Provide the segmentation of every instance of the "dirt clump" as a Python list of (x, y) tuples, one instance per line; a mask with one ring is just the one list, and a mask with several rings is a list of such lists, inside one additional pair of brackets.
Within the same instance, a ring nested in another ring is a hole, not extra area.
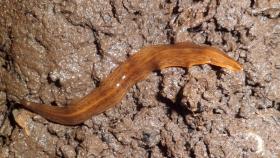
[[(4, 0), (0, 2), (0, 125), (0, 157), (158, 157), (280, 157), (280, 151), (280, 35), (280, 1), (232, 1), (228, 0), (216, 1), (203, 1), (191, 0), (181, 1), (159, 0), (141, 1), (137, 0), (75, 1), (43, 1), (35, 0), (19, 2)], [(165, 43), (174, 43), (188, 40), (202, 44), (207, 44), (221, 49), (244, 66), (244, 70), (240, 74), (208, 65), (196, 66), (189, 69), (171, 68), (154, 72), (146, 79), (136, 84), (116, 107), (90, 119), (78, 126), (65, 126), (53, 123), (18, 107), (15, 103), (24, 98), (34, 102), (46, 103), (55, 106), (64, 106), (84, 96), (99, 85), (102, 80), (122, 62), (141, 48), (147, 45)]]

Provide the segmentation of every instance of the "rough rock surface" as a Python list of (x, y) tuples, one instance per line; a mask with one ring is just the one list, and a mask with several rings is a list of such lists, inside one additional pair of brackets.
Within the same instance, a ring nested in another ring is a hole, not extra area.
[[(203, 157), (280, 157), (280, 0), (245, 0), (241, 1), (223, 0), (115, 0), (73, 0), (69, 1), (57, 0), (52, 1), (40, 0), (21, 1), (9, 0), (0, 0), (0, 126), (0, 157), (20, 157), (24, 158), (37, 157), (79, 157)], [(171, 68), (152, 73), (147, 79), (138, 83), (130, 89), (126, 96), (116, 107), (88, 120), (81, 125), (69, 127), (49, 122), (43, 118), (20, 108), (15, 104), (23, 98), (56, 106), (63, 106), (84, 96), (92, 90), (115, 68), (142, 47), (152, 44), (181, 42), (186, 40), (211, 45), (219, 48), (244, 65), (244, 72), (237, 73), (207, 65), (193, 67), (189, 69)]]

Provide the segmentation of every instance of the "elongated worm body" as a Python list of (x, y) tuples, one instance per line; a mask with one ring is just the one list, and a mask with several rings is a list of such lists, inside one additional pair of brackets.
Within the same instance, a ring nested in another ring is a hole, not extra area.
[(235, 72), (242, 70), (242, 66), (237, 62), (225, 54), (220, 50), (215, 48), (203, 45), (198, 45), (188, 42), (184, 42), (172, 45), (158, 45), (145, 47), (117, 67), (105, 80), (101, 82), (100, 86), (92, 91), (91, 93), (84, 97), (77, 103), (63, 107), (53, 106), (30, 102), (24, 100), (20, 103), (24, 108), (28, 109), (42, 116), (50, 121), (66, 125), (75, 125), (83, 122), (93, 116), (101, 113), (117, 104), (124, 96), (128, 90), (130, 88), (139, 81), (145, 79), (146, 76), (153, 71), (169, 67), (181, 67), (185, 68), (201, 64), (210, 64), (229, 69)]

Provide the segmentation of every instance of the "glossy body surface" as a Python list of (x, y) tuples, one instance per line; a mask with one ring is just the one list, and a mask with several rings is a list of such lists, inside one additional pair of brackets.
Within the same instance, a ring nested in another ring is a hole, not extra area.
[(98, 88), (94, 89), (91, 93), (84, 97), (77, 103), (63, 107), (59, 107), (53, 106), (30, 102), (24, 100), (20, 103), (23, 107), (36, 113), (53, 122), (68, 125), (73, 125), (80, 124), (94, 115), (97, 115), (114, 106), (122, 99), (128, 90), (130, 88), (139, 81), (144, 79), (153, 71), (163, 69), (169, 67), (181, 67), (186, 68), (194, 65), (209, 64), (229, 69), (235, 72), (242, 70), (242, 66), (237, 62), (229, 57), (220, 50), (209, 46), (195, 44), (188, 42), (181, 43), (170, 45), (158, 45), (145, 47), (117, 67), (101, 84)]

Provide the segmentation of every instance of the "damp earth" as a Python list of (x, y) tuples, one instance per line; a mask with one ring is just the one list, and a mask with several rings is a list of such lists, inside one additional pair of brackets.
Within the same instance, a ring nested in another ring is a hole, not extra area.
[[(254, 157), (280, 157), (280, 8), (280, 2), (276, 0), (246, 0), (242, 1), (220, 0), (149, 0), (145, 1), (135, 0), (110, 0), (100, 1), (96, 0), (48, 1), (31, 0), (18, 2), (17, 1), (1, 0), (0, 5), (0, 121), (0, 157), (7, 158), (20, 157), (24, 158), (37, 157), (47, 158), (52, 157), (78, 158), (87, 157)], [(119, 104), (103, 113), (88, 120), (78, 126), (65, 126), (47, 121), (42, 117), (21, 108), (17, 103), (24, 98), (34, 102), (46, 103), (55, 106), (64, 106), (78, 100), (99, 86), (100, 82), (121, 63), (144, 46), (156, 44), (170, 44), (183, 41), (192, 41), (199, 44), (205, 44), (219, 48), (244, 66), (244, 71), (237, 73), (209, 65), (195, 66), (189, 69), (171, 68), (153, 72), (147, 78), (133, 86)]]

